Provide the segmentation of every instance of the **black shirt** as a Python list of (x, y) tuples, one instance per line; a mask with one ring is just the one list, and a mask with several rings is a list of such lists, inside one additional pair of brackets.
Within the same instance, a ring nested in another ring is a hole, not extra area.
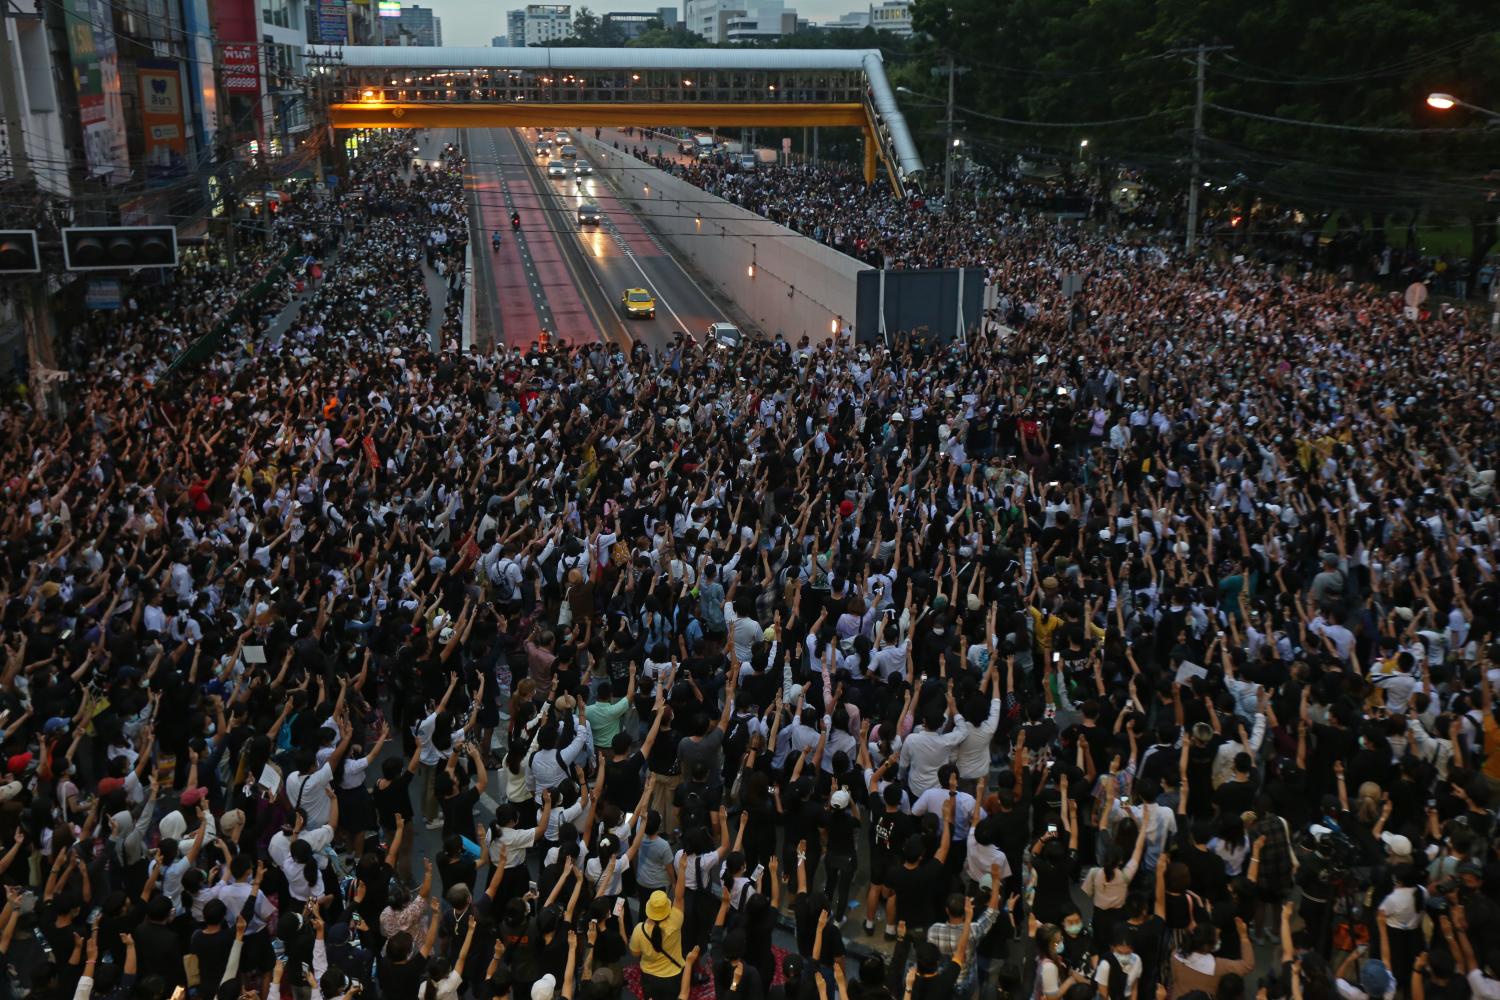
[(414, 814), (409, 791), (414, 775), (408, 771), (403, 771), (397, 778), (384, 788), (378, 786), (371, 793), (382, 829), (390, 831), (394, 830), (397, 816), (404, 817), (410, 827)]
[(932, 891), (934, 886), (946, 885), (943, 866), (933, 858), (925, 858), (914, 869), (902, 864), (895, 866), (886, 873), (885, 884), (895, 892), (898, 921), (904, 921), (909, 928), (925, 928), (937, 921), (944, 894)]
[(645, 765), (645, 759), (639, 751), (634, 751), (622, 760), (606, 760), (604, 794), (605, 799), (619, 808), (623, 812), (631, 811), (639, 800), (643, 787), (642, 771)]

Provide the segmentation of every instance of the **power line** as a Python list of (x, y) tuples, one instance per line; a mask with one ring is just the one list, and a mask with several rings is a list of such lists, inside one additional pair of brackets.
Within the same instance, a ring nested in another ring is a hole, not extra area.
[(1205, 107), (1227, 114), (1275, 123), (1311, 128), (1368, 134), (1384, 134), (1410, 136), (1449, 134), (1486, 136), (1486, 129), (1464, 128), (1407, 128), (1349, 125), (1302, 120), (1258, 113), (1224, 106), (1209, 101)]
[[(1472, 37), (1460, 36), (1453, 41), (1430, 52), (1416, 55), (1387, 64), (1379, 69), (1363, 72), (1320, 77), (1303, 77), (1284, 74), (1280, 76), (1256, 77), (1244, 77), (1217, 71), (1226, 75), (1252, 82), (1294, 86), (1320, 86), (1397, 76), (1437, 62), (1440, 57), (1472, 43)], [(1277, 74), (1282, 71), (1255, 66), (1233, 55), (1225, 58), (1252, 71), (1268, 74)]]

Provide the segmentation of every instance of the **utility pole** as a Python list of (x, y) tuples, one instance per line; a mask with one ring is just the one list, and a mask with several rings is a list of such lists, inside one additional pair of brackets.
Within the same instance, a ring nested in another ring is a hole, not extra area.
[(1209, 53), (1227, 50), (1231, 46), (1209, 46), (1200, 43), (1196, 48), (1196, 88), (1191, 153), (1191, 176), (1188, 197), (1185, 249), (1192, 253), (1196, 245), (1199, 196), (1201, 186), (1200, 175), (1200, 149), (1203, 129), (1207, 57)]
[[(21, 281), (19, 297), (29, 363), (29, 388), (37, 411), (50, 413), (55, 398), (49, 388), (49, 381), (56, 368), (53, 334), (53, 319), (47, 292), (47, 277), (45, 273)], [(22, 187), (34, 187), (35, 179), (30, 163), (21, 116), (20, 87), (8, 29), (3, 23), (25, 17), (41, 17), (13, 9), (10, 0), (4, 0), (4, 7), (0, 14), (0, 97), (5, 118), (13, 179)]]
[(957, 67), (951, 52), (947, 57), (946, 66), (939, 68), (934, 68), (930, 71), (933, 76), (946, 75), (948, 82), (946, 109), (944, 150), (945, 158), (943, 196), (945, 205), (952, 185), (956, 90), (956, 77), (969, 71), (967, 67)]

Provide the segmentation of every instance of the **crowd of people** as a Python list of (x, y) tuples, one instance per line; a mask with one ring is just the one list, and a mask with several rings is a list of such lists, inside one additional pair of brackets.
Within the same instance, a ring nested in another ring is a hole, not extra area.
[[(681, 339), (662, 351), (591, 344), (490, 352), (430, 351), (428, 274), (460, 268), (467, 235), (460, 153), (412, 169), (409, 138), (374, 136), (335, 195), (286, 216), (320, 239), (320, 275), (281, 336), (231, 338), (191, 381), (167, 380), (161, 325), (195, 327), (186, 295), (163, 316), (128, 308), (73, 375), (62, 418), (10, 404), (0, 562), (5, 665), (0, 680), (1, 981), (36, 998), (253, 998), (565, 999), (922, 1000), (999, 991), (1036, 1000), (1500, 996), (1500, 865), (1493, 828), (1500, 795), (1492, 341), (1460, 311), (1413, 319), (1379, 292), (1245, 262), (1222, 264), (1102, 235), (992, 220), (940, 234), (915, 215), (891, 221), (904, 247), (985, 246), (1003, 306), (960, 345), (905, 335), (889, 346), (751, 339), (733, 356)], [(1056, 287), (1062, 264), (1085, 278), (1071, 299)]]
[[(858, 167), (838, 160), (765, 163), (743, 170), (736, 156), (720, 152), (699, 160), (669, 154), (669, 135), (630, 131), (620, 148), (657, 168), (674, 173), (701, 188), (875, 266), (891, 268), (990, 267), (1012, 254), (1003, 236), (1007, 230), (1037, 224), (1102, 228), (1143, 240), (1181, 243), (1187, 208), (1179, 191), (1166, 191), (1138, 172), (1080, 162), (1050, 169), (1046, 155), (1032, 161), (1023, 156), (997, 167), (971, 165), (954, 176), (952, 196), (944, 198), (918, 193), (899, 199), (883, 180), (867, 186)], [(1386, 242), (1384, 233), (1345, 216), (1329, 231), (1329, 216), (1310, 216), (1295, 208), (1250, 199), (1237, 189), (1235, 196), (1206, 201), (1199, 212), (1199, 233), (1210, 252), (1247, 256), (1297, 269), (1323, 270), (1401, 290), (1414, 281), (1426, 282), (1435, 294), (1481, 297), (1493, 277), (1493, 266), (1477, 267), (1474, 288), (1459, 277), (1469, 273), (1467, 259), (1423, 253), (1414, 222), (1398, 246)]]

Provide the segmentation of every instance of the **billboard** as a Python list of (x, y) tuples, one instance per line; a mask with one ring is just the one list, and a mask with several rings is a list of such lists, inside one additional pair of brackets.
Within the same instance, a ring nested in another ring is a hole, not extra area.
[(880, 343), (882, 314), (887, 338), (900, 334), (921, 333), (943, 344), (960, 338), (959, 329), (969, 330), (982, 320), (986, 272), (981, 268), (924, 270), (892, 270), (886, 271), (872, 270), (861, 271), (857, 277), (856, 340), (861, 343)]
[(260, 82), (258, 48), (254, 43), (226, 43), (221, 49), (221, 63), (225, 90), (232, 93), (258, 95), (260, 91)]
[(141, 59), (137, 61), (145, 152), (145, 174), (148, 182), (160, 182), (183, 176), (187, 173), (187, 151), (185, 117), (180, 70), (177, 62)]
[(378, 12), (380, 17), (401, 17), (401, 5), (400, 0), (379, 0), (378, 5)]
[(347, 0), (320, 0), (318, 29), (321, 43), (340, 45), (348, 42)]
[(112, 184), (128, 182), (130, 171), (120, 75), (112, 21), (111, 0), (64, 0), (64, 16), (78, 102), (88, 176)]

